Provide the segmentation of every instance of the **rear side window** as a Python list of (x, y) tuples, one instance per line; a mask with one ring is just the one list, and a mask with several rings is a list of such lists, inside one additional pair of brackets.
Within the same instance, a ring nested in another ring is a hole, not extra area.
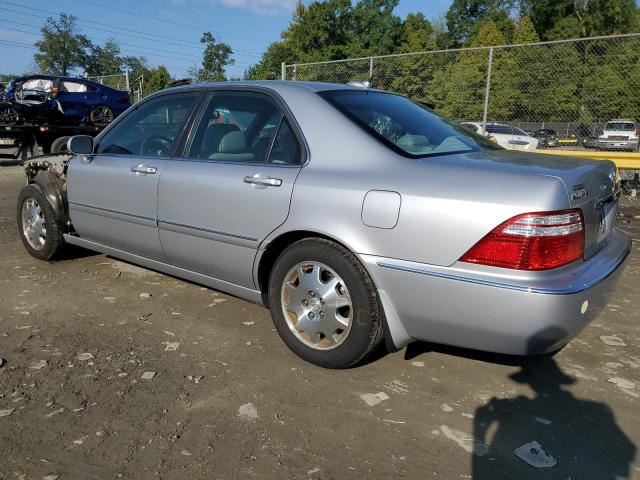
[(89, 90), (86, 84), (77, 82), (67, 81), (62, 81), (60, 86), (61, 91), (65, 92), (74, 93), (83, 93), (89, 91)]
[(274, 141), (271, 151), (269, 161), (273, 164), (296, 165), (301, 163), (301, 156), (302, 154), (300, 145), (288, 121), (284, 118), (283, 118)]
[(299, 159), (299, 148), (297, 140), (291, 131), (280, 109), (267, 95), (251, 92), (220, 92), (213, 95), (207, 105), (188, 143), (187, 158), (197, 158), (223, 162), (267, 163), (266, 162), (285, 164), (296, 163)]
[(413, 102), (405, 97), (382, 92), (363, 90), (338, 90), (319, 92), (322, 97), (375, 138), (398, 153), (411, 158), (419, 158), (431, 156), (500, 149), (495, 143), (483, 138), (467, 129), (445, 119), (434, 112)]
[(176, 139), (179, 135), (188, 114), (198, 95), (194, 92), (164, 95), (143, 103), (140, 107), (130, 112), (101, 138), (96, 153), (150, 156), (162, 157), (168, 155)]

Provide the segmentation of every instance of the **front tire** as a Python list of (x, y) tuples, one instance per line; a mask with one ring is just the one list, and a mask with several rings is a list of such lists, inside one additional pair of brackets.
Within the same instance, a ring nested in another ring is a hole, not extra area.
[(276, 329), (287, 346), (302, 359), (325, 368), (348, 368), (358, 363), (374, 350), (382, 339), (383, 333), (376, 290), (366, 270), (352, 253), (341, 245), (326, 239), (313, 238), (298, 241), (287, 248), (278, 258), (272, 270), (269, 283), (269, 306)]
[(56, 221), (53, 209), (39, 187), (33, 183), (24, 187), (19, 196), (17, 207), (17, 220), (20, 236), (26, 249), (31, 256), (43, 260), (49, 260), (55, 256), (64, 244), (63, 233), (63, 226)]

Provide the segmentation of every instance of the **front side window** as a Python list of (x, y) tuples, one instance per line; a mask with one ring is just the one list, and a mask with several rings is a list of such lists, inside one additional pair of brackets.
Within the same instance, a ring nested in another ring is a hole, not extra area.
[(155, 156), (160, 157), (167, 156), (180, 133), (187, 116), (198, 95), (196, 92), (165, 95), (158, 98), (145, 102), (138, 108), (130, 112), (101, 138), (96, 153), (102, 153), (127, 155)]
[(247, 92), (221, 92), (213, 95), (206, 107), (196, 129), (194, 129), (188, 146), (187, 157), (230, 162), (266, 163), (277, 131), (283, 117), (282, 113), (269, 97), (263, 94)]
[(322, 97), (375, 138), (397, 152), (412, 158), (418, 158), (439, 155), (500, 149), (495, 143), (473, 133), (467, 129), (443, 118), (434, 112), (415, 103), (405, 97), (381, 92), (362, 90), (338, 90), (319, 92)]

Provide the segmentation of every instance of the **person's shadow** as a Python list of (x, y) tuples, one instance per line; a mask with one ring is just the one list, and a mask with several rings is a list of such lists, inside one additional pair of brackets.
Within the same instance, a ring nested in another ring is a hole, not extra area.
[[(476, 480), (521, 479), (533, 478), (614, 480), (630, 477), (630, 466), (635, 457), (636, 447), (618, 427), (612, 410), (605, 404), (590, 400), (576, 398), (562, 386), (575, 383), (575, 379), (563, 373), (550, 355), (525, 357), (521, 365), (521, 370), (510, 377), (518, 383), (528, 384), (535, 392), (532, 397), (522, 395), (514, 398), (493, 398), (476, 410), (474, 421), (474, 440), (489, 447), (485, 455), (472, 455), (472, 478)], [(531, 462), (542, 461), (556, 466), (544, 468), (532, 466), (514, 454), (514, 450), (533, 441), (538, 442), (544, 452), (552, 457), (544, 457), (541, 452), (527, 448), (524, 453), (529, 453)]]

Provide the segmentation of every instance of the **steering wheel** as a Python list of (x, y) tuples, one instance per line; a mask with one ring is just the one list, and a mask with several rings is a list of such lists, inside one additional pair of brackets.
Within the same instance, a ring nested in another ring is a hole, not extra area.
[(171, 147), (172, 141), (171, 139), (165, 136), (161, 135), (153, 135), (148, 137), (142, 142), (140, 147), (139, 154), (143, 156), (160, 156), (168, 154)]

